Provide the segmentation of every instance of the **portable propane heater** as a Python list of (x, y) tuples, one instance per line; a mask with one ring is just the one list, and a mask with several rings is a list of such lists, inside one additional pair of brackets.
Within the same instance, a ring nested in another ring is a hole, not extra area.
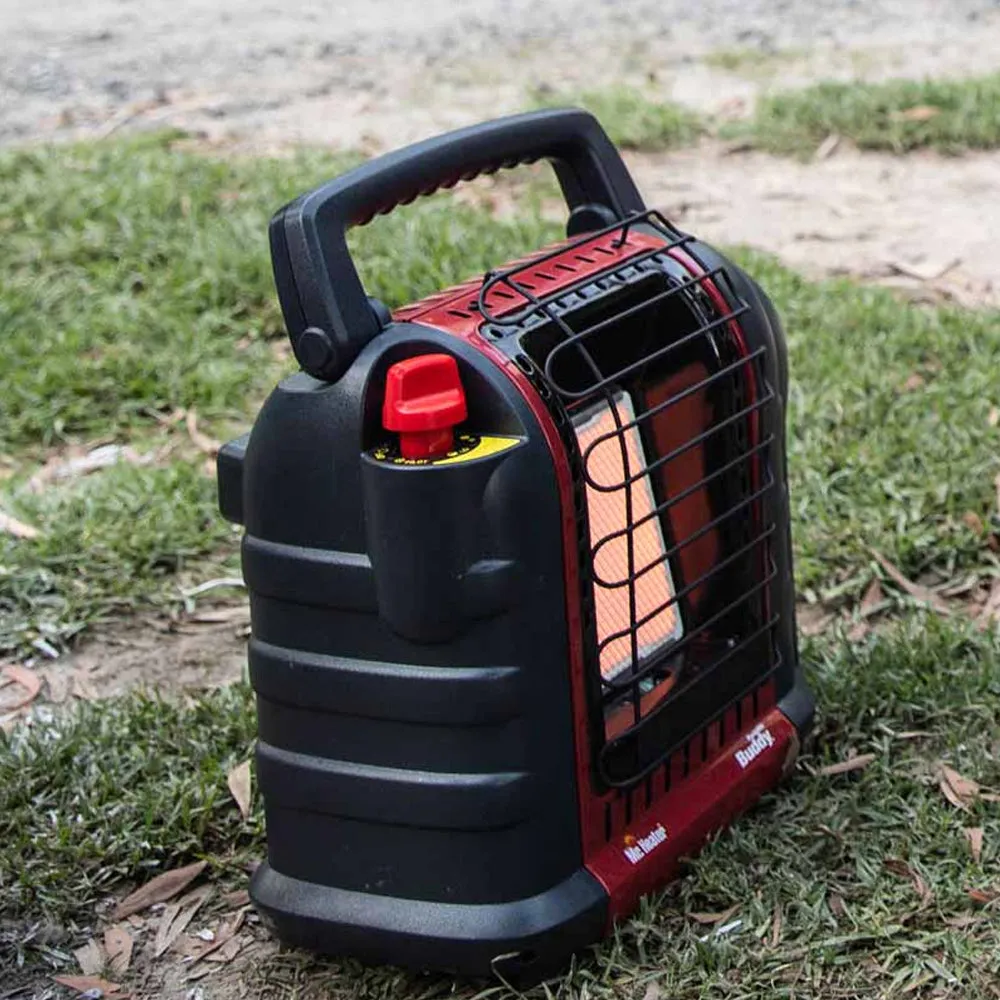
[[(284, 380), (269, 397), (250, 434), (228, 444), (219, 456), (220, 503), (226, 517), (245, 526), (243, 568), (251, 599), (250, 669), (259, 713), (258, 780), (266, 811), (268, 859), (254, 875), (250, 894), (281, 939), (317, 950), (412, 967), (533, 978), (557, 969), (572, 951), (599, 939), (647, 893), (673, 877), (680, 860), (777, 782), (793, 761), (813, 706), (798, 669), (784, 446), (786, 354), (777, 317), (758, 285), (723, 257), (646, 209), (619, 155), (595, 119), (576, 109), (513, 116), (430, 140), (373, 161), (290, 203), (270, 223), (271, 252), (281, 306), (301, 372)], [(543, 158), (551, 159), (570, 209), (568, 240), (394, 312), (366, 296), (347, 248), (345, 230), (460, 180)]]

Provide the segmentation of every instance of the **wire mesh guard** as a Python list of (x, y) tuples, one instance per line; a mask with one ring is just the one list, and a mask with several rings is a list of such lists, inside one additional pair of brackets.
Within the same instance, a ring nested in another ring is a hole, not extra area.
[[(543, 296), (525, 274), (552, 258), (591, 260), (601, 251), (594, 234), (508, 270), (487, 275), (478, 297), (486, 333), (501, 341), (516, 336), (519, 363), (529, 371), (561, 427), (580, 495), (584, 617), (589, 625), (592, 664), (598, 677), (604, 741), (610, 745), (637, 731), (678, 694), (736, 659), (753, 657), (752, 680), (756, 684), (777, 666), (768, 588), (776, 573), (768, 545), (776, 526), (765, 522), (763, 498), (774, 484), (767, 460), (773, 434), (764, 432), (774, 393), (764, 378), (764, 347), (748, 350), (738, 320), (749, 310), (721, 268), (702, 267), (690, 246), (691, 241), (653, 211), (607, 229), (612, 251), (640, 245), (638, 252), (609, 256), (610, 267)], [(635, 754), (633, 771), (647, 773), (657, 762)], [(655, 234), (660, 240), (633, 240), (636, 233)], [(709, 723), (688, 719), (685, 728)]]

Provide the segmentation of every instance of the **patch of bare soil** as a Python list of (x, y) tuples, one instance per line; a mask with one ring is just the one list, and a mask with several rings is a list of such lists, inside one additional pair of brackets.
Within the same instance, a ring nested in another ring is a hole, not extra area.
[(707, 143), (671, 154), (630, 156), (629, 161), (648, 203), (658, 207), (679, 226), (712, 243), (743, 244), (775, 253), (793, 268), (811, 275), (847, 275), (889, 285), (918, 300), (951, 301), (967, 306), (1000, 305), (1000, 248), (995, 237), (1000, 230), (1000, 151), (948, 157), (929, 152), (897, 157), (842, 149), (824, 159), (802, 162), (745, 152), (728, 155), (722, 143)]
[(249, 609), (243, 605), (205, 610), (178, 624), (154, 619), (137, 619), (117, 625), (91, 638), (75, 653), (35, 667), (30, 672), (42, 683), (36, 697), (24, 707), (25, 715), (42, 708), (68, 704), (76, 700), (98, 700), (138, 689), (171, 692), (207, 690), (237, 681), (244, 675), (246, 660), (246, 639), (249, 623)]
[(4, 37), (4, 60), (0, 67), (0, 141), (20, 141), (60, 135), (105, 134), (144, 116), (161, 124), (293, 141), (355, 145), (368, 133), (392, 145), (522, 106), (532, 86), (572, 89), (630, 83), (711, 112), (770, 86), (791, 86), (822, 77), (959, 75), (993, 70), (1000, 36), (1000, 12), (992, 0), (870, 0), (864, 3), (810, 3), (805, 0), (574, 0), (479, 0), (475, 4), (438, 0), (403, 5), (396, 0), (341, 0), (335, 5), (275, 5), (267, 0), (177, 0), (169, 5), (146, 0), (93, 0), (68, 6), (58, 0), (36, 0), (31, 4), (0, 4), (0, 37)]

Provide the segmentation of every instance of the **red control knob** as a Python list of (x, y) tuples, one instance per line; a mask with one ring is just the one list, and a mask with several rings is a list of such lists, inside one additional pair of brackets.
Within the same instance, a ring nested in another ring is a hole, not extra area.
[(383, 411), (383, 425), (387, 430), (399, 433), (401, 455), (407, 459), (430, 459), (447, 453), (454, 445), (454, 426), (466, 419), (468, 409), (455, 358), (445, 354), (430, 354), (410, 358), (393, 364), (388, 370)]

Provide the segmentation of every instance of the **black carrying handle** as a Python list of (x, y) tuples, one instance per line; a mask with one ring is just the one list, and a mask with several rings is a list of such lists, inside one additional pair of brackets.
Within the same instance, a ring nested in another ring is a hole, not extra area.
[(272, 259), (279, 298), (295, 355), (305, 372), (330, 382), (338, 379), (389, 318), (367, 298), (346, 243), (346, 232), (417, 198), (482, 174), (547, 158), (551, 160), (570, 211), (570, 235), (606, 226), (645, 209), (642, 199), (615, 146), (593, 116), (579, 109), (555, 109), (512, 116), (445, 134), (379, 157), (298, 198), (277, 213), (269, 225)]

